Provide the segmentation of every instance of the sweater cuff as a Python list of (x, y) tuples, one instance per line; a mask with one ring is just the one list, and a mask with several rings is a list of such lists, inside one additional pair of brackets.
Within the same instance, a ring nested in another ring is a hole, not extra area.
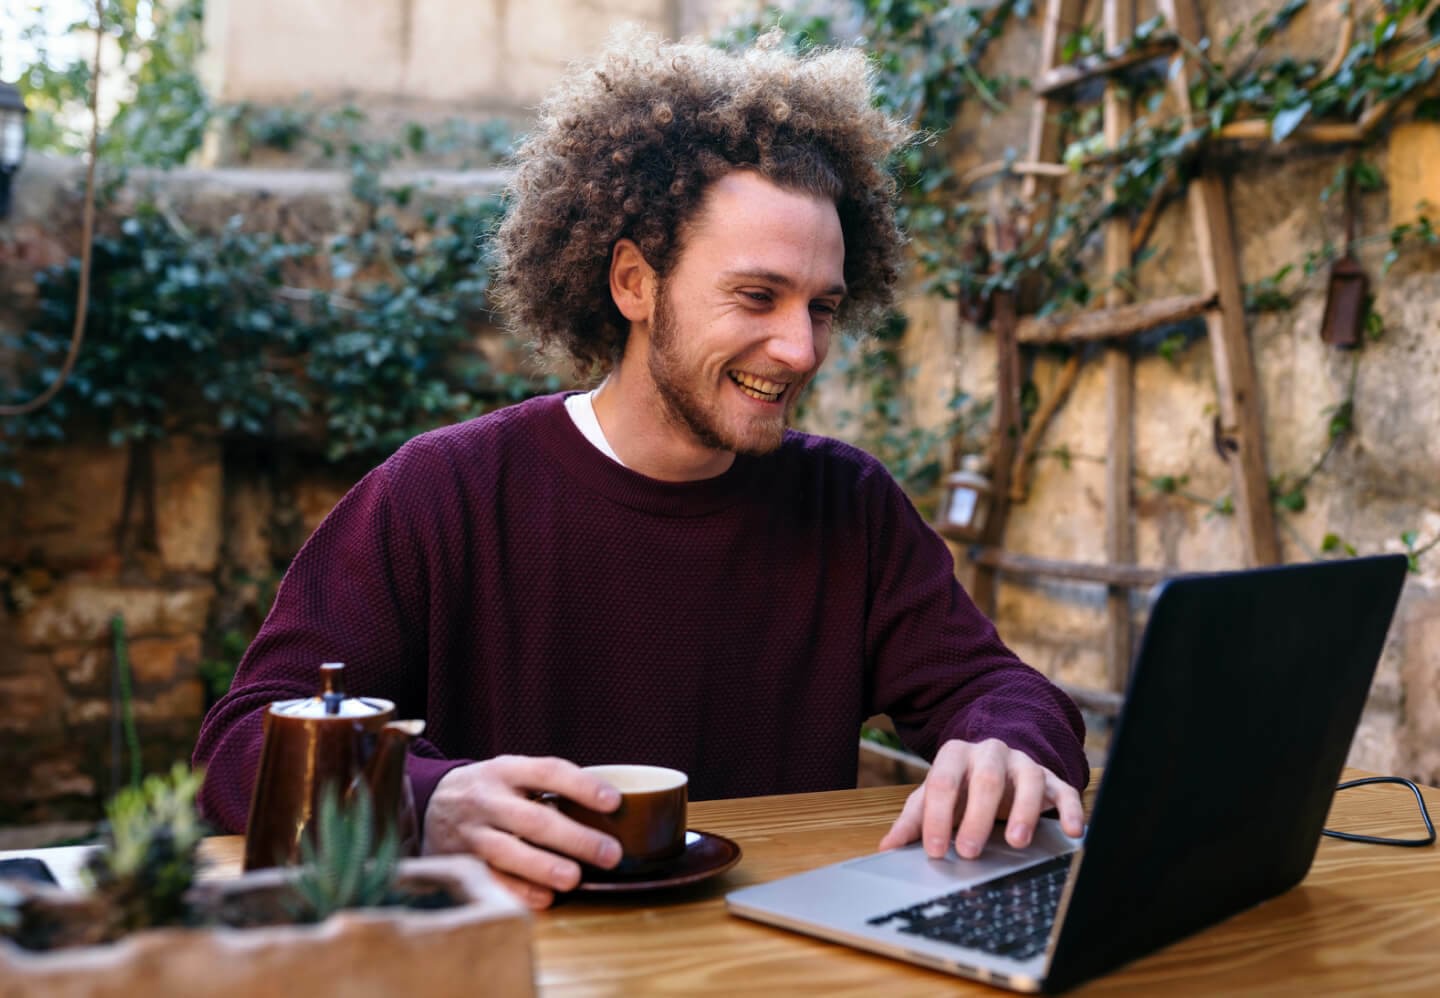
[(429, 802), (439, 781), (451, 770), (470, 764), (473, 760), (455, 759), (437, 759), (411, 754), (407, 761), (407, 771), (412, 784), (418, 827), (423, 838), (424, 823)]

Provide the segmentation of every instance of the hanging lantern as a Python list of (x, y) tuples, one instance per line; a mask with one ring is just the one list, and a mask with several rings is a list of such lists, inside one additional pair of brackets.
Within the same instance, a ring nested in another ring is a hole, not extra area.
[(1321, 327), (1322, 341), (1339, 348), (1354, 349), (1361, 345), (1369, 299), (1368, 277), (1354, 254), (1354, 234), (1358, 210), (1355, 167), (1353, 163), (1346, 168), (1346, 178), (1344, 211), (1346, 231), (1344, 253), (1332, 263)]
[(1368, 277), (1358, 261), (1348, 252), (1332, 264), (1321, 328), (1322, 341), (1339, 348), (1354, 349), (1361, 345), (1368, 302)]
[(954, 541), (973, 542), (981, 538), (990, 509), (993, 490), (992, 484), (984, 473), (985, 464), (982, 456), (973, 454), (962, 459), (961, 469), (948, 474), (944, 480), (944, 494), (937, 531), (944, 536)]

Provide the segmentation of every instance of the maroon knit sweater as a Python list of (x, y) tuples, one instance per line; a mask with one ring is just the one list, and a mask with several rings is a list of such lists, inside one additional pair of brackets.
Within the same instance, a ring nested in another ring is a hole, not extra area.
[(243, 831), (261, 744), (262, 710), (270, 701), (315, 695), (320, 662), (344, 661), (348, 692), (395, 700), (399, 715), (428, 721), (409, 766), (421, 812), (442, 774), (461, 763), (502, 754), (557, 755), (583, 765), (616, 762), (655, 763), (688, 771), (693, 799), (824, 790), (854, 786), (859, 722), (875, 712), (888, 713), (908, 747), (930, 757), (945, 739), (998, 737), (1081, 788), (1088, 778), (1080, 715), (1067, 697), (1010, 653), (955, 580), (949, 553), (878, 462), (841, 442), (792, 432), (771, 456), (736, 459), (730, 471), (710, 480), (678, 484), (653, 480), (612, 462), (581, 436), (557, 394), (416, 437), (357, 484), (326, 518), (294, 559), (267, 620), (241, 663), (232, 689), (207, 715), (193, 759), (208, 768), (200, 800), (207, 817), (225, 830)]

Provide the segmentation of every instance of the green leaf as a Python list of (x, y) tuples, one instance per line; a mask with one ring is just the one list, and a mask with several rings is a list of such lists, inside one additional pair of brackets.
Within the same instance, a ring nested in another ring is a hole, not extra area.
[(1375, 192), (1384, 188), (1385, 184), (1384, 176), (1377, 166), (1368, 160), (1362, 160), (1356, 162), (1353, 169), (1356, 185), (1359, 190), (1366, 193)]
[(1279, 143), (1292, 134), (1310, 112), (1311, 108), (1311, 102), (1307, 100), (1297, 105), (1280, 110), (1273, 117), (1271, 123), (1271, 137), (1273, 142)]
[(1353, 399), (1347, 399), (1333, 408), (1328, 425), (1328, 435), (1331, 442), (1338, 439), (1353, 431), (1353, 424), (1354, 404)]
[(1383, 317), (1373, 308), (1373, 296), (1367, 308), (1364, 323), (1365, 331), (1367, 338), (1373, 341), (1383, 337), (1385, 330)]
[(1296, 488), (1278, 497), (1277, 502), (1284, 509), (1293, 513), (1303, 512), (1306, 507), (1306, 497), (1302, 489)]

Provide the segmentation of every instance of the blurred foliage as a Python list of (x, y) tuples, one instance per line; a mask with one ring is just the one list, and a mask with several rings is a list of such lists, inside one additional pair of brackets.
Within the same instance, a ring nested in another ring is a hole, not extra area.
[(86, 868), (98, 893), (108, 901), (114, 924), (107, 936), (112, 939), (139, 929), (183, 923), (186, 914), (184, 896), (194, 880), (198, 862), (198, 846), (207, 829), (199, 817), (194, 803), (203, 775), (178, 762), (168, 775), (148, 775), (140, 786), (121, 789), (107, 805), (103, 847), (88, 859)]
[[(73, 418), (103, 421), (114, 444), (203, 429), (229, 437), (272, 438), (305, 435), (324, 440), (328, 460), (387, 454), (416, 433), (558, 387), (553, 379), (514, 373), (491, 364), (475, 345), (476, 329), (487, 320), (487, 272), (478, 258), (477, 240), (492, 228), (500, 209), (496, 198), (467, 198), (449, 209), (418, 208), (418, 234), (403, 224), (399, 212), (417, 197), (413, 188), (388, 189), (370, 166), (353, 172), (360, 222), (323, 246), (250, 231), (238, 215), (214, 233), (191, 232), (160, 202), (143, 203), (120, 222), (115, 232), (96, 237), (85, 347), (66, 386), (51, 406), (5, 425), (6, 437), (60, 439)], [(78, 259), (37, 275), (40, 307), (29, 329), (5, 342), (33, 363), (19, 396), (52, 379), (64, 356), (74, 319)], [(327, 288), (302, 289), (291, 284), (307, 266), (324, 268)]]
[[(218, 121), (246, 151), (265, 146), (289, 152), (306, 145), (351, 179), (345, 229), (332, 238), (312, 242), (259, 231), (238, 214), (213, 232), (191, 231), (157, 195), (118, 215), (102, 203), (101, 235), (96, 236), (85, 344), (71, 378), (52, 406), (4, 425), (5, 452), (22, 439), (61, 439), (75, 420), (105, 425), (114, 444), (197, 430), (253, 439), (303, 435), (323, 441), (326, 459), (383, 456), (417, 433), (558, 387), (556, 379), (517, 373), (510, 357), (494, 364), (477, 349), (476, 332), (489, 321), (484, 241), (501, 215), (498, 197), (469, 197), (437, 208), (417, 186), (388, 183), (384, 170), (406, 155), (457, 152), (480, 164), (507, 155), (514, 139), (505, 123), (407, 125), (399, 138), (368, 138), (369, 122), (358, 109), (211, 107), (195, 75), (203, 6), (196, 0), (167, 5), (135, 0), (106, 0), (104, 29), (119, 49), (125, 96), (103, 134), (100, 153), (108, 174), (107, 195), (119, 190), (128, 166), (179, 166), (198, 149), (207, 126)], [(25, 398), (55, 375), (64, 359), (74, 321), (80, 260), (37, 274), (39, 309), (27, 330), (2, 337), (4, 345), (26, 358), (25, 377), (9, 394)], [(86, 61), (51, 67), (39, 19), (24, 29), (41, 58), (22, 75), (34, 148), (74, 152), (84, 141), (62, 125), (79, 121), (91, 72)], [(93, 33), (93, 25), (67, 27), (72, 34)]]
[[(103, 31), (115, 48), (106, 48), (104, 81), (108, 104), (112, 85), (120, 94), (115, 114), (102, 133), (101, 152), (107, 163), (130, 165), (163, 166), (184, 162), (200, 146), (212, 109), (195, 69), (201, 47), (203, 0), (103, 0)], [(85, 113), (92, 74), (94, 21), (84, 20), (64, 26), (57, 39), (50, 24), (54, 14), (37, 5), (11, 27), (38, 55), (18, 74), (17, 85), (31, 113), (27, 126), (29, 147), (37, 151), (75, 154), (87, 148), (89, 121)], [(80, 39), (80, 53), (66, 60), (54, 55), (57, 40)], [(93, 3), (75, 5), (87, 17), (93, 14)], [(0, 67), (7, 76), (14, 72), (8, 67)]]

